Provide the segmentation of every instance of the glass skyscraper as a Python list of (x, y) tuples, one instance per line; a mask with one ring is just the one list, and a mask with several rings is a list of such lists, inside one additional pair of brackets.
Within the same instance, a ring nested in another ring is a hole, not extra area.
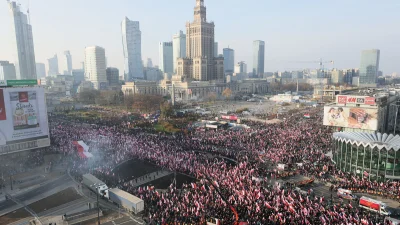
[(15, 2), (9, 2), (9, 5), (12, 18), (13, 26), (13, 43), (15, 55), (15, 59), (16, 79), (37, 79), (36, 68), (35, 56), (33, 40), (32, 27), (29, 23), (27, 15), (20, 11), (19, 5)]
[(224, 65), (224, 73), (227, 74), (233, 74), (234, 70), (234, 65), (235, 67), (234, 60), (234, 50), (230, 48), (225, 48), (223, 49)]
[(121, 25), (122, 31), (122, 36), (124, 59), (124, 77), (125, 81), (132, 81), (136, 79), (144, 79), (143, 66), (141, 52), (141, 33), (138, 21), (131, 21), (126, 16)]
[(173, 72), (175, 73), (177, 72), (176, 67), (177, 69), (177, 59), (180, 58), (185, 58), (186, 56), (186, 35), (182, 32), (184, 31), (179, 31), (179, 33), (175, 34), (173, 37)]
[(253, 49), (254, 53), (253, 58), (253, 76), (259, 77), (262, 78), (264, 74), (264, 70), (265, 52), (265, 42), (263, 41), (257, 40), (253, 42)]
[(376, 83), (378, 75), (379, 67), (380, 54), (380, 50), (376, 49), (371, 49), (373, 50), (366, 50), (362, 51), (361, 59), (361, 63), (359, 73), (360, 79), (359, 86), (364, 87), (376, 87)]
[(173, 42), (160, 42), (159, 45), (159, 67), (163, 72), (164, 73), (173, 73)]

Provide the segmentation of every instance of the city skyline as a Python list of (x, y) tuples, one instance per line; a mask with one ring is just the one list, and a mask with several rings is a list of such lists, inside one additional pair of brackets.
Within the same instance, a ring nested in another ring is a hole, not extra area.
[[(318, 68), (318, 64), (294, 64), (290, 62), (297, 60), (308, 61), (322, 59), (335, 61), (335, 68), (358, 68), (361, 60), (361, 51), (367, 49), (381, 49), (380, 69), (386, 74), (400, 71), (400, 45), (399, 41), (400, 33), (394, 26), (399, 19), (394, 6), (400, 6), (398, 2), (390, 1), (383, 3), (378, 3), (371, 1), (358, 1), (350, 2), (340, 1), (332, 3), (322, 3), (315, 1), (296, 3), (278, 3), (271, 1), (250, 1), (245, 4), (236, 0), (220, 2), (206, 1), (209, 16), (216, 24), (216, 42), (219, 42), (219, 52), (228, 46), (235, 49), (235, 62), (244, 61), (251, 67), (253, 66), (252, 53), (252, 42), (259, 39), (265, 41), (266, 54), (265, 58), (265, 72), (288, 70), (295, 70), (303, 68)], [(30, 5), (30, 19), (33, 29), (36, 57), (36, 62), (44, 62), (55, 53), (61, 54), (65, 49), (69, 49), (73, 58), (73, 69), (81, 68), (79, 64), (84, 58), (84, 48), (93, 45), (103, 46), (106, 50), (109, 66), (117, 67), (120, 71), (124, 71), (123, 52), (121, 44), (120, 22), (126, 16), (135, 21), (139, 21), (143, 37), (142, 52), (142, 59), (151, 58), (156, 62), (158, 57), (158, 42), (169, 39), (180, 30), (184, 30), (185, 24), (191, 17), (194, 1), (185, 1), (179, 0), (174, 4), (161, 1), (156, 1), (162, 10), (151, 17), (146, 16), (146, 10), (153, 10), (153, 4), (138, 1), (124, 2), (123, 7), (112, 4), (101, 3), (95, 4), (90, 0), (84, 3), (81, 9), (77, 9), (74, 18), (62, 19), (64, 10), (56, 10), (60, 4), (39, 0)], [(7, 3), (0, 3), (0, 19), (5, 22), (5, 28), (0, 33), (0, 60), (7, 60), (13, 63), (12, 50), (10, 46), (11, 34), (11, 19), (7, 12)], [(108, 8), (111, 13), (105, 18), (90, 12), (87, 16), (82, 9), (86, 5), (95, 5), (95, 11), (104, 11)], [(234, 14), (243, 11), (249, 11), (255, 3), (259, 6), (255, 10), (259, 12), (264, 10), (265, 14), (253, 13), (239, 18)], [(63, 2), (63, 9), (75, 7), (77, 3), (73, 0), (69, 2)], [(232, 11), (231, 16), (220, 13), (228, 3)], [(344, 16), (335, 16), (325, 12), (333, 10), (340, 10)], [(288, 18), (276, 18), (281, 12), (292, 12)], [(181, 12), (173, 18), (165, 15), (177, 10)], [(27, 1), (21, 1), (23, 12), (26, 12)], [(48, 16), (55, 16), (53, 21), (48, 21)], [(376, 16), (372, 18), (368, 14), (373, 11)], [(72, 36), (67, 34), (75, 33), (83, 35)], [(133, 14), (131, 8), (138, 8)], [(45, 8), (55, 8), (51, 12)], [(260, 25), (255, 27), (254, 20)], [(164, 26), (155, 26), (161, 22)], [(57, 26), (51, 26), (57, 21)], [(60, 67), (60, 72), (66, 69)]]

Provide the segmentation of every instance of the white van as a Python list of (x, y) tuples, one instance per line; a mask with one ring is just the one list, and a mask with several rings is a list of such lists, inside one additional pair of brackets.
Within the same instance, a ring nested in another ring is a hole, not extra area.
[(358, 199), (357, 198), (357, 196), (353, 195), (351, 190), (347, 190), (345, 189), (339, 188), (337, 192), (338, 197), (345, 199), (352, 200)]

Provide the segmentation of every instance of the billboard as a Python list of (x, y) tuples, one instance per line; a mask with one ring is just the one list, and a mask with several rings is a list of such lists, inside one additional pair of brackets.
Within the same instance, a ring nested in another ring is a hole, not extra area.
[(374, 97), (364, 96), (359, 96), (341, 95), (337, 95), (336, 99), (336, 103), (339, 104), (351, 104), (370, 105), (375, 105), (375, 99)]
[(0, 89), (0, 155), (15, 152), (42, 147), (46, 147), (50, 145), (48, 120), (47, 117), (47, 110), (45, 102), (44, 88), (34, 87), (27, 87), (25, 88), (6, 88)]
[(373, 109), (356, 107), (324, 106), (324, 117), (323, 124), (327, 126), (343, 127), (361, 129), (370, 130), (374, 130), (374, 131), (378, 129), (378, 109)]

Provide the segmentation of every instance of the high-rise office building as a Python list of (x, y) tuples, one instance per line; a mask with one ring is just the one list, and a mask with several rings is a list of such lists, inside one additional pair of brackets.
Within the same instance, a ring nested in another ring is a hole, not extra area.
[(234, 72), (237, 73), (247, 73), (247, 64), (245, 62), (241, 61), (242, 62), (238, 62), (235, 66)]
[(143, 64), (141, 52), (141, 33), (138, 21), (131, 21), (126, 16), (121, 25), (122, 31), (122, 36), (124, 59), (124, 77), (125, 81), (131, 81), (137, 79), (144, 79), (143, 68)]
[(163, 72), (159, 69), (155, 67), (146, 67), (144, 70), (145, 77), (147, 81), (158, 81), (162, 79), (163, 77)]
[(335, 69), (331, 71), (331, 77), (330, 82), (333, 84), (343, 84), (344, 82), (344, 74), (342, 70), (339, 70)]
[(344, 74), (343, 81), (345, 84), (352, 85), (353, 77), (357, 77), (358, 75), (357, 71), (355, 70), (357, 69), (346, 69), (345, 71), (344, 69)]
[(54, 55), (54, 56), (48, 59), (48, 76), (54, 76), (59, 75), (59, 71), (58, 60), (57, 54)]
[(173, 73), (173, 43), (171, 42), (160, 42), (159, 45), (159, 67), (162, 72), (163, 70), (163, 73)]
[(0, 61), (0, 80), (15, 80), (16, 78), (16, 70), (14, 64), (10, 63), (8, 62), (10, 61)]
[(108, 81), (109, 86), (118, 86), (119, 84), (119, 70), (117, 68), (109, 67), (106, 70), (107, 81)]
[(37, 79), (40, 79), (46, 77), (46, 73), (45, 64), (43, 63), (36, 63)]
[(70, 51), (64, 51), (63, 59), (64, 69), (65, 67), (64, 75), (72, 75), (72, 57), (70, 53)]
[(218, 49), (218, 42), (214, 42), (214, 57), (218, 57), (219, 56)]
[(101, 47), (97, 46), (93, 46), (91, 47), (87, 47), (85, 50), (85, 80), (90, 81), (93, 83), (95, 89), (102, 90), (106, 89), (107, 87), (107, 82), (108, 84), (106, 73), (106, 64), (105, 49)]
[(153, 63), (151, 58), (147, 58), (146, 68), (147, 67), (153, 67)]
[(13, 31), (12, 33), (14, 42), (13, 43), (14, 51), (15, 55), (15, 59), (16, 79), (37, 79), (35, 56), (33, 38), (32, 31), (32, 27), (29, 23), (27, 15), (20, 11), (20, 7), (16, 2), (12, 1), (13, 2), (9, 2), (9, 6), (12, 18), (13, 26), (12, 24)]
[(259, 77), (262, 78), (264, 74), (265, 53), (265, 42), (263, 41), (257, 40), (253, 42), (253, 76)]
[(206, 8), (204, 5), (204, 0), (196, 0), (196, 5), (194, 9), (194, 21), (186, 24), (186, 58), (181, 58), (177, 60), (177, 75), (182, 77), (200, 81), (220, 80), (224, 80), (224, 76), (223, 57), (219, 57), (215, 58), (215, 53), (214, 30), (215, 26), (213, 22), (207, 22), (206, 13)]
[(73, 69), (72, 71), (72, 75), (74, 79), (74, 83), (75, 85), (79, 85), (82, 81), (85, 81), (85, 76), (84, 69)]
[(182, 32), (184, 31), (178, 31), (180, 32), (174, 35), (173, 36), (173, 72), (176, 73), (177, 65), (177, 59), (180, 58), (185, 58), (186, 56), (186, 35)]
[(378, 75), (379, 67), (380, 54), (380, 50), (376, 49), (371, 49), (373, 50), (366, 50), (362, 51), (361, 59), (361, 63), (359, 71), (359, 86), (362, 87), (376, 87), (377, 83), (376, 83)]
[(234, 61), (234, 50), (230, 48), (225, 48), (223, 49), (224, 65), (224, 73), (227, 74), (232, 74), (234, 71), (235, 62)]

